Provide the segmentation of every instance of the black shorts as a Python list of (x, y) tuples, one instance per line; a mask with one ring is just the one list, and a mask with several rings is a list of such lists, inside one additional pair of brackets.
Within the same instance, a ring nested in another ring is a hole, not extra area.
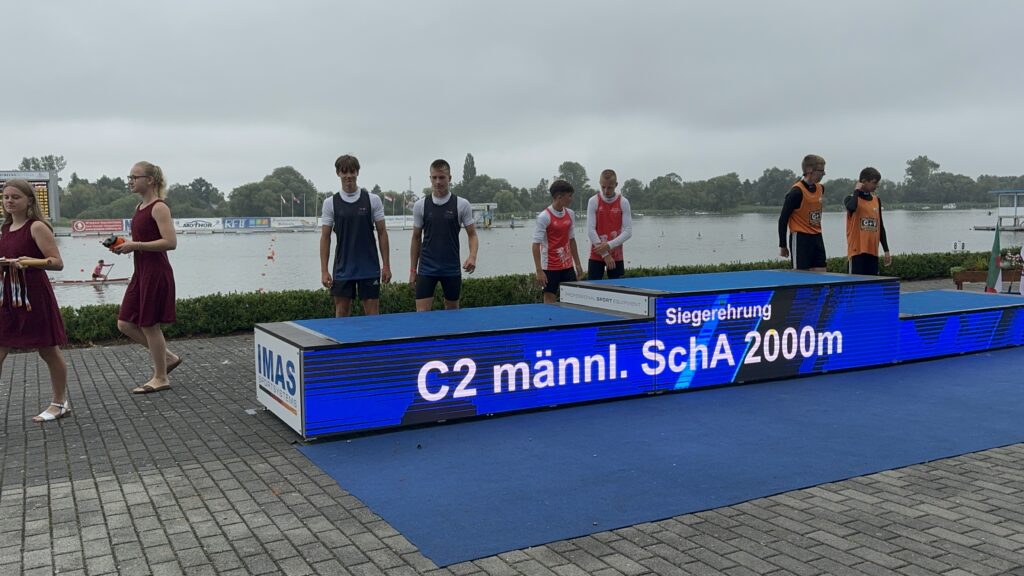
[[(587, 280), (599, 280), (603, 278), (606, 270), (606, 265), (604, 260), (598, 260), (590, 259), (588, 263)], [(621, 278), (624, 273), (624, 262), (618, 259), (615, 263), (615, 268), (607, 270), (607, 275), (608, 279), (614, 279)]]
[(849, 258), (849, 274), (879, 275), (879, 259), (877, 255), (862, 253)]
[(415, 290), (415, 299), (433, 298), (437, 283), (441, 283), (444, 299), (448, 301), (459, 301), (461, 293), (461, 276), (433, 276), (417, 275)]
[(561, 270), (543, 270), (547, 278), (547, 282), (542, 291), (557, 294), (558, 293), (561, 282), (569, 282), (578, 280), (574, 267)]
[(794, 269), (803, 270), (826, 267), (826, 255), (822, 234), (809, 234), (793, 231), (790, 235), (790, 254)]
[(362, 300), (375, 300), (380, 298), (380, 278), (371, 278), (367, 279), (340, 281), (336, 280), (332, 286), (331, 291), (332, 295), (336, 297), (352, 299), (356, 297), (358, 287), (358, 297)]

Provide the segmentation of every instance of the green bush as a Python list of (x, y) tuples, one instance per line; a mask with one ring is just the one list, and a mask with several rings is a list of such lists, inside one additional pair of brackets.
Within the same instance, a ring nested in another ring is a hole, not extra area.
[[(281, 292), (216, 294), (177, 300), (177, 323), (165, 326), (165, 335), (170, 338), (217, 336), (252, 330), (257, 323), (332, 317), (334, 308), (330, 294), (324, 290), (290, 290)], [(462, 289), (461, 306), (467, 308), (536, 303), (541, 302), (541, 293), (531, 273), (484, 278), (465, 278)], [(987, 270), (989, 253), (968, 253), (902, 254), (894, 257), (893, 266), (881, 268), (884, 275), (898, 277), (903, 280), (919, 280), (950, 277), (952, 267)], [(61, 311), (70, 342), (75, 346), (124, 339), (117, 328), (118, 305), (105, 304), (74, 308), (64, 307)], [(789, 269), (789, 263), (781, 259), (748, 263), (732, 263), (627, 269), (626, 277), (678, 275), (748, 270)], [(408, 283), (403, 282), (382, 285), (381, 313), (412, 312), (415, 308), (413, 289)], [(847, 270), (846, 258), (829, 258), (828, 271), (841, 273)], [(435, 296), (434, 309), (443, 308), (443, 300), (439, 290)], [(356, 302), (353, 313), (361, 314), (360, 306)]]

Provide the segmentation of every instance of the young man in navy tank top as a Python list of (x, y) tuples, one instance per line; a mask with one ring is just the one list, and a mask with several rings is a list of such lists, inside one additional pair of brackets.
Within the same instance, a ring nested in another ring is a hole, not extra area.
[[(471, 273), (475, 271), (479, 240), (476, 232), (471, 205), (467, 200), (450, 193), (450, 165), (442, 158), (431, 163), (430, 172), (432, 191), (430, 197), (418, 199), (413, 208), (414, 223), (410, 253), (410, 284), (414, 286), (417, 312), (431, 310), (437, 284), (441, 283), (445, 309), (458, 309), (461, 292), (461, 270)], [(460, 263), (459, 230), (465, 227), (470, 253), (465, 262)]]
[[(320, 262), (322, 285), (330, 290), (334, 299), (336, 317), (348, 317), (351, 313), (352, 300), (358, 296), (366, 316), (379, 314), (380, 285), (391, 280), (388, 237), (382, 201), (379, 196), (358, 187), (357, 180), (360, 168), (358, 160), (352, 155), (342, 155), (335, 161), (335, 168), (343, 190), (327, 198), (323, 203), (321, 219)], [(328, 260), (332, 236), (338, 240), (333, 265), (329, 267)], [(380, 260), (378, 260), (378, 240)]]

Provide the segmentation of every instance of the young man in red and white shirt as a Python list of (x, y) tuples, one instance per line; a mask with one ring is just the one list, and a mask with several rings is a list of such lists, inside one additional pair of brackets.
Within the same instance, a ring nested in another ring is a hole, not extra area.
[(589, 199), (587, 211), (588, 236), (591, 243), (587, 277), (590, 281), (603, 279), (606, 268), (609, 279), (621, 278), (624, 273), (624, 259), (622, 246), (632, 235), (631, 213), (629, 201), (620, 194), (616, 194), (617, 182), (617, 175), (612, 169), (606, 169), (599, 175), (600, 192)]
[(574, 188), (570, 183), (564, 180), (555, 180), (549, 188), (553, 203), (537, 216), (532, 248), (537, 283), (543, 287), (544, 304), (557, 302), (557, 295), (561, 282), (575, 281), (583, 276), (583, 272), (574, 233), (575, 216), (572, 210), (568, 208), (572, 203)]

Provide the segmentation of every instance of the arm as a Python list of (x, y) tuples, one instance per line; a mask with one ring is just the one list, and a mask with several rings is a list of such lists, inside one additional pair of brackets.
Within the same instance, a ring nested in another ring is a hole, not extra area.
[(469, 273), (473, 273), (476, 268), (476, 262), (479, 244), (479, 239), (476, 230), (475, 225), (471, 225), (466, 228), (467, 238), (470, 252), (469, 256), (465, 261), (462, 268)]
[(392, 277), (392, 273), (390, 267), (390, 254), (389, 239), (385, 220), (376, 220), (375, 225), (378, 236), (379, 248), (382, 264), (381, 282), (385, 284), (389, 283)]
[(47, 270), (59, 271), (63, 269), (64, 264), (61, 256), (53, 233), (49, 226), (40, 221), (35, 221), (32, 225), (30, 232), (32, 238), (48, 262), (46, 266), (40, 268)]
[(846, 209), (849, 214), (853, 214), (857, 209), (857, 198), (856, 193), (847, 196), (844, 200), (844, 205)]
[(159, 202), (153, 207), (152, 216), (157, 225), (161, 238), (147, 242), (127, 241), (113, 250), (119, 254), (129, 253), (135, 251), (164, 252), (174, 250), (176, 246), (176, 235), (170, 210), (164, 202)]
[(333, 231), (332, 226), (322, 225), (319, 246), (321, 281), (322, 285), (329, 288), (333, 285), (333, 274), (328, 268), (328, 262), (330, 250), (331, 238)]
[(880, 198), (879, 200), (879, 217), (880, 239), (884, 254), (884, 262), (885, 266), (890, 266), (892, 262), (892, 257), (888, 246), (886, 233), (882, 216), (882, 206)]
[(788, 226), (788, 221), (793, 211), (799, 208), (802, 202), (802, 193), (797, 189), (792, 189), (786, 196), (778, 224), (778, 231), (780, 254), (783, 257), (789, 257), (789, 252), (786, 241), (786, 233)]
[(409, 284), (415, 284), (417, 275), (418, 263), (420, 256), (422, 244), (422, 228), (413, 226), (412, 237), (410, 249), (410, 269)]
[(628, 200), (624, 196), (621, 200), (622, 218), (622, 227), (618, 236), (609, 242), (609, 247), (613, 249), (622, 245), (632, 237), (632, 231), (631, 208)]
[(570, 238), (570, 251), (572, 256), (574, 260), (577, 278), (581, 280), (584, 278), (584, 275), (578, 250), (577, 242), (576, 242), (575, 238)]
[(602, 251), (600, 246), (602, 242), (596, 230), (597, 210), (597, 202), (601, 201), (596, 194), (589, 199), (587, 207), (587, 234), (591, 244), (600, 255)]
[(532, 253), (535, 266), (535, 278), (538, 283), (542, 287), (547, 284), (547, 279), (542, 267), (540, 255), (541, 247), (541, 243), (534, 242), (532, 245)]

